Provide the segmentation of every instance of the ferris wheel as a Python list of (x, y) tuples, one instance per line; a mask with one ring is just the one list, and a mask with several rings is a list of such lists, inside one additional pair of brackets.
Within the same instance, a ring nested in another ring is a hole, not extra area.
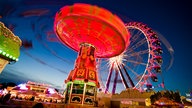
[[(153, 87), (154, 82), (158, 82), (158, 76), (161, 72), (162, 56), (161, 57), (162, 51), (161, 44), (159, 39), (155, 32), (145, 24), (138, 22), (130, 22), (126, 24), (127, 31), (128, 29), (131, 34), (130, 43), (130, 44), (124, 52), (118, 56), (103, 60), (99, 60), (100, 62), (99, 70), (100, 72), (100, 76), (105, 76), (102, 74), (108, 74), (107, 78), (103, 77), (99, 78), (104, 82), (105, 82), (105, 87), (103, 83), (104, 93), (112, 91), (113, 95), (116, 91), (116, 89), (120, 91), (129, 88), (137, 89), (141, 91), (151, 90), (154, 86)], [(108, 65), (106, 69), (106, 64)]]

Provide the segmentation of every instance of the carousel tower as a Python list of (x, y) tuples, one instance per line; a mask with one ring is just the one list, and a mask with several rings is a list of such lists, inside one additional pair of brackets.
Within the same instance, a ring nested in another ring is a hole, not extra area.
[(63, 44), (78, 52), (78, 56), (75, 62), (74, 68), (69, 74), (65, 82), (67, 86), (67, 89), (65, 94), (66, 98), (66, 103), (71, 104), (93, 105), (93, 101), (96, 101), (97, 90), (100, 86), (96, 66), (96, 58), (108, 58), (116, 56), (122, 53), (126, 48), (129, 44), (130, 35), (121, 19), (107, 10), (96, 6), (85, 4), (78, 3), (70, 6), (65, 6), (57, 13), (55, 17), (54, 28), (56, 34)]

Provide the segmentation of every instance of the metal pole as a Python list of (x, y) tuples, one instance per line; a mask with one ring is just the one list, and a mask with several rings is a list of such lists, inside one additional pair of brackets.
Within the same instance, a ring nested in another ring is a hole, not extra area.
[(109, 88), (109, 86), (111, 79), (112, 73), (114, 65), (114, 63), (113, 63), (110, 69), (110, 72), (109, 72), (106, 84), (106, 86), (105, 92), (106, 94)]
[(134, 87), (134, 83), (133, 82), (126, 69), (125, 70), (125, 66), (122, 64), (123, 69), (126, 75), (127, 76), (130, 83), (132, 87)]
[(71, 100), (72, 91), (73, 87), (73, 83), (72, 81), (70, 90), (69, 101), (68, 99), (69, 103), (68, 101), (69, 104)]
[(87, 83), (84, 83), (84, 88), (83, 95), (82, 104), (83, 106), (85, 95), (86, 91), (86, 87)]
[(114, 84), (113, 85), (112, 94), (115, 94), (116, 86), (117, 81), (118, 77), (118, 71), (119, 70), (115, 69), (116, 70), (115, 75)]
[(124, 76), (119, 65), (120, 64), (117, 64), (120, 75), (123, 83), (125, 87), (125, 88), (129, 88), (128, 84), (127, 84)]

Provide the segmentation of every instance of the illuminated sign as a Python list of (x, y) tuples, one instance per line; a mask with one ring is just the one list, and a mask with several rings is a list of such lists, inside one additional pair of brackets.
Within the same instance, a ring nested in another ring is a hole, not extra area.
[(76, 73), (76, 77), (79, 78), (84, 78), (85, 74), (85, 69), (78, 69)]
[(90, 69), (88, 76), (89, 79), (93, 80), (97, 79), (95, 78), (96, 76), (95, 75), (95, 71), (91, 71)]

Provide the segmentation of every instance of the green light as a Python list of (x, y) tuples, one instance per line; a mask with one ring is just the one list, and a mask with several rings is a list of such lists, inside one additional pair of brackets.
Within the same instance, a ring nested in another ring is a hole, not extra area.
[(6, 57), (10, 56), (8, 55), (10, 54), (6, 54)]
[(8, 57), (12, 59), (13, 56), (11, 55)]
[(7, 54), (5, 53), (7, 52), (2, 52), (3, 55)]
[(14, 57), (11, 55), (1, 50), (0, 49), (0, 54), (1, 54), (9, 58), (10, 59), (17, 61), (20, 60), (18, 58)]
[(13, 57), (13, 61), (14, 60), (17, 58)]

